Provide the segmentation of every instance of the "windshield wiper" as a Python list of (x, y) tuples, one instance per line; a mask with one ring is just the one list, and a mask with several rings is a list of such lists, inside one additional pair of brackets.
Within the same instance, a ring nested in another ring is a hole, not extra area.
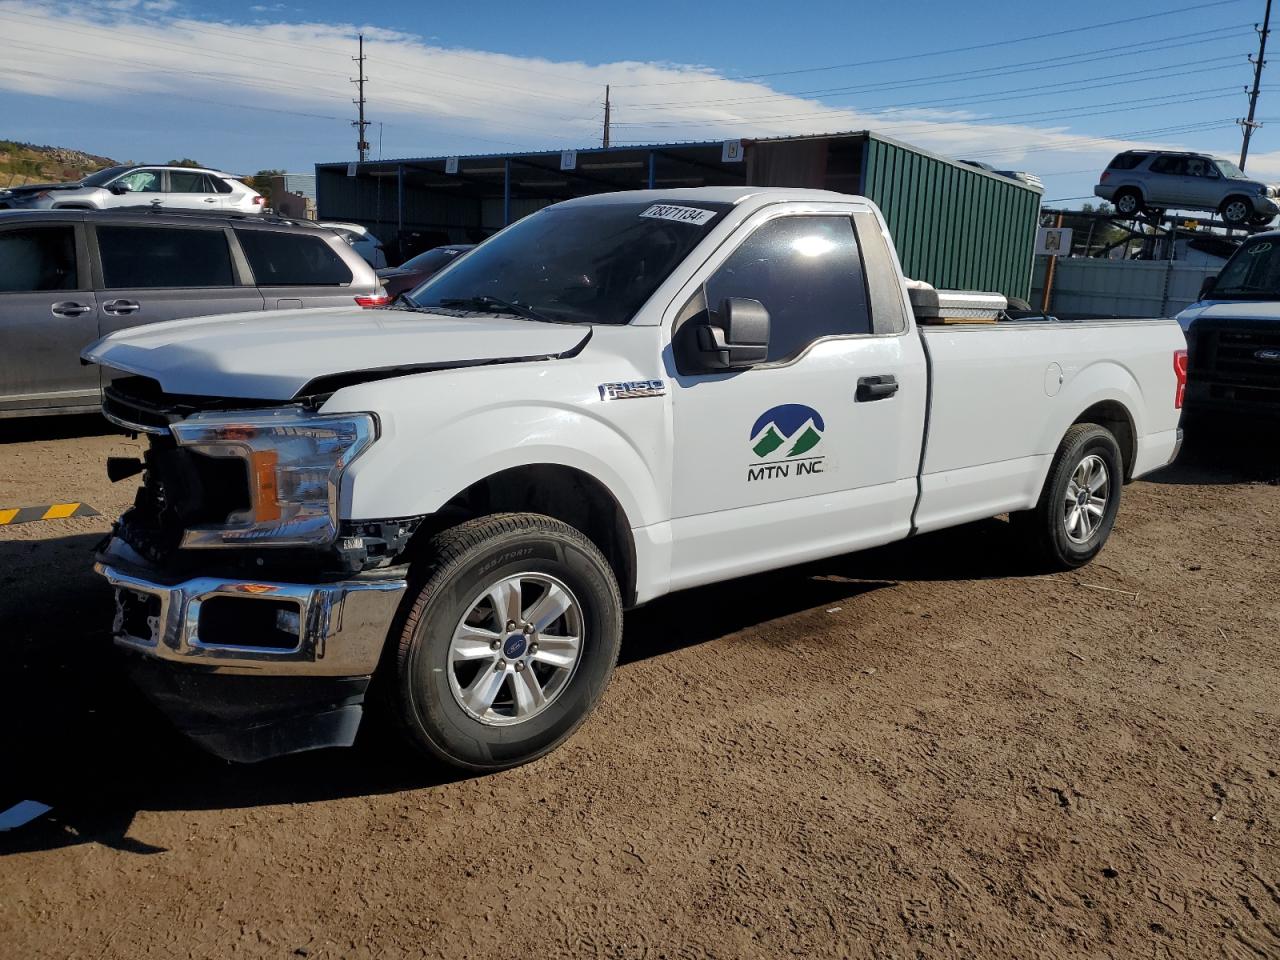
[(447, 307), (469, 307), (487, 310), (492, 308), (518, 316), (525, 319), (546, 322), (557, 322), (541, 314), (532, 307), (513, 301), (509, 301), (485, 294), (462, 298), (444, 298), (439, 301), (439, 305)]

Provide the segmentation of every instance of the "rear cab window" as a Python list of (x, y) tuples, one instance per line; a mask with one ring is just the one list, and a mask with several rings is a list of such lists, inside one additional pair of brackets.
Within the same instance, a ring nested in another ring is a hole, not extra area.
[(236, 286), (230, 250), (225, 231), (220, 228), (192, 228), (137, 225), (97, 225), (95, 229), (105, 289), (206, 288)]
[(236, 229), (235, 233), (240, 243), (258, 286), (341, 286), (350, 284), (354, 279), (351, 269), (335, 251), (321, 238), (313, 235), (254, 229)]

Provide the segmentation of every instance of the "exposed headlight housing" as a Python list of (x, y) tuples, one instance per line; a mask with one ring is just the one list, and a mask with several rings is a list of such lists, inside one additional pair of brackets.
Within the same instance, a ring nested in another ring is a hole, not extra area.
[(222, 524), (187, 528), (180, 545), (185, 548), (264, 546), (320, 546), (333, 542), (339, 529), (338, 496), (342, 474), (378, 436), (378, 420), (372, 413), (322, 415), (293, 407), (276, 410), (197, 414), (170, 427), (178, 445), (207, 456), (241, 458), (245, 463), (250, 495), (249, 509), (231, 513)]

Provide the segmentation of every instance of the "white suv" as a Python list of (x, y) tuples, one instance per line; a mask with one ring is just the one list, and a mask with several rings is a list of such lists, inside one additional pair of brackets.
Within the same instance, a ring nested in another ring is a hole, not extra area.
[(230, 174), (202, 168), (126, 165), (105, 168), (78, 182), (54, 184), (31, 184), (0, 191), (0, 209), (108, 209), (152, 205), (175, 210), (211, 210), (230, 213), (261, 214), (264, 209), (264, 197)]

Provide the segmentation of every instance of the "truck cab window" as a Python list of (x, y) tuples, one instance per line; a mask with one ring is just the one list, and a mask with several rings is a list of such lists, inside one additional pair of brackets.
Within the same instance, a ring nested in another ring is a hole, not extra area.
[(745, 298), (760, 301), (770, 313), (771, 322), (768, 362), (791, 358), (821, 337), (872, 333), (861, 259), (851, 221), (841, 216), (797, 216), (774, 219), (754, 231), (723, 263), (706, 283), (707, 306), (714, 311), (726, 297)]

